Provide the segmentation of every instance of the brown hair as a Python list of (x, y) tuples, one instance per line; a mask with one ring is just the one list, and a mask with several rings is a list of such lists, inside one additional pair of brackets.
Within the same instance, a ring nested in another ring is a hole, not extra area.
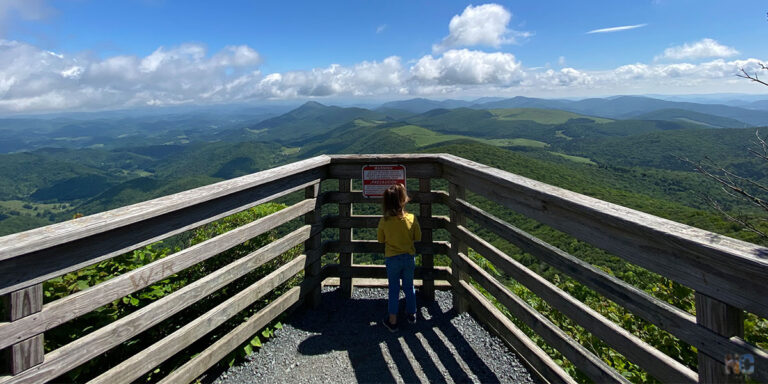
[(383, 194), (383, 211), (385, 217), (402, 217), (406, 214), (405, 206), (410, 200), (404, 185), (399, 183), (387, 188)]

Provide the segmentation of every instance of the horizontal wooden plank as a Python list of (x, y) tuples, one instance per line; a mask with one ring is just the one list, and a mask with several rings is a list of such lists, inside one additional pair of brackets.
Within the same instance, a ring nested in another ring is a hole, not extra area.
[(516, 352), (518, 358), (522, 360), (532, 374), (537, 376), (544, 381), (554, 384), (563, 383), (576, 384), (575, 380), (559, 366), (551, 358), (509, 319), (472, 286), (466, 282), (460, 281), (460, 287), (461, 293), (467, 300), (473, 315), (500, 338)]
[(456, 200), (456, 207), (471, 220), (532, 255), (563, 272), (579, 282), (601, 294), (646, 320), (669, 332), (692, 346), (714, 358), (719, 359), (728, 354), (752, 354), (755, 358), (755, 372), (752, 377), (761, 382), (768, 382), (768, 353), (757, 347), (737, 338), (729, 339), (697, 324), (695, 317), (601, 270), (495, 217), (463, 200)]
[[(555, 309), (567, 316), (580, 326), (600, 339), (653, 376), (661, 380), (679, 383), (698, 383), (698, 376), (694, 371), (658, 350), (606, 318), (583, 303), (574, 298), (551, 283), (463, 227), (459, 226), (455, 230), (456, 235), (469, 246), (492, 263), (499, 269), (540, 297)], [(470, 259), (466, 258), (462, 261), (474, 264)]]
[(362, 167), (366, 165), (381, 164), (401, 164), (406, 167), (406, 178), (434, 178), (442, 176), (442, 169), (440, 164), (436, 162), (425, 163), (423, 162), (399, 162), (395, 160), (391, 161), (377, 162), (372, 160), (368, 162), (345, 164), (340, 164), (332, 163), (328, 168), (328, 178), (335, 179), (362, 179)]
[[(388, 288), (388, 280), (385, 278), (354, 278), (354, 287), (367, 288)], [(448, 280), (434, 280), (434, 288), (440, 290), (451, 290), (452, 287)], [(326, 286), (339, 286), (341, 280), (337, 277), (329, 277), (324, 280), (323, 285)], [(414, 279), (414, 286), (418, 288), (423, 286), (423, 280), (419, 279)]]
[(289, 178), (300, 173), (321, 168), (330, 163), (330, 157), (323, 155), (240, 177), (170, 195), (66, 222), (35, 229), (16, 234), (0, 237), (0, 261), (87, 237), (163, 215), (196, 205), (256, 188), (278, 180)]
[(307, 262), (305, 255), (301, 255), (271, 273), (258, 281), (166, 337), (90, 381), (89, 384), (103, 384), (130, 383), (137, 379), (175, 354), (204, 336), (226, 321), (236, 315), (302, 270)]
[[(362, 203), (379, 204), (383, 203), (381, 198), (367, 198), (363, 196), (361, 191), (357, 190), (357, 191), (348, 192), (336, 191), (326, 191), (321, 194), (321, 203), (326, 204), (336, 203), (343, 204), (354, 203), (358, 204)], [(448, 195), (446, 192), (437, 190), (429, 192), (421, 192), (413, 190), (409, 190), (408, 195), (413, 203), (436, 203), (443, 204)]]
[(285, 293), (252, 316), (246, 321), (224, 336), (202, 352), (161, 380), (159, 384), (178, 383), (189, 383), (225, 357), (228, 353), (252, 338), (256, 333), (301, 300), (301, 287), (295, 287)]
[(407, 164), (415, 162), (428, 163), (433, 162), (438, 164), (442, 154), (429, 154), (425, 153), (417, 154), (400, 154), (337, 154), (329, 155), (332, 164)]
[(544, 316), (531, 307), (523, 300), (511, 292), (464, 255), (459, 253), (460, 258), (463, 262), (462, 269), (467, 273), (482, 287), (492, 295), (509, 310), (512, 315), (523, 322), (595, 382), (600, 383), (616, 382), (621, 383), (629, 383), (629, 381), (579, 343), (573, 339)]
[[(382, 215), (354, 215), (349, 217), (331, 216), (327, 216), (323, 218), (323, 224), (324, 228), (377, 228)], [(431, 217), (417, 217), (418, 222), (422, 230), (429, 229), (440, 229), (445, 228), (445, 224), (448, 222), (447, 217), (439, 216), (433, 216)]]
[(707, 295), (764, 317), (768, 317), (768, 296), (763, 293), (764, 282), (768, 280), (768, 248), (737, 240), (593, 198), (450, 155), (443, 155), (444, 177), (502, 205), (621, 257), (631, 262), (667, 277)]
[[(345, 243), (338, 241), (328, 241), (323, 244), (323, 253), (384, 253), (384, 244), (373, 240), (354, 240), (350, 243)], [(415, 242), (416, 253), (443, 254), (447, 254), (448, 250), (448, 246), (447, 242), (434, 242), (431, 244), (425, 244), (421, 242)]]
[(309, 237), (311, 227), (305, 226), (237, 260), (186, 286), (122, 318), (47, 354), (43, 363), (7, 380), (0, 383), (35, 383), (49, 381), (124, 342), (175, 314), (203, 298), (303, 242)]
[[(184, 208), (121, 227), (108, 230), (83, 238), (20, 256), (0, 261), (0, 294), (20, 289), (88, 266), (106, 259), (123, 254), (168, 237), (232, 214), (253, 206), (264, 203), (319, 182), (323, 175), (323, 168), (317, 168), (312, 170), (288, 176), (228, 195)], [(0, 243), (5, 248), (7, 238), (1, 238)], [(192, 198), (184, 194), (175, 198)], [(106, 213), (119, 215), (120, 212), (110, 211)]]
[(173, 254), (142, 267), (113, 278), (105, 282), (47, 304), (41, 312), (15, 322), (0, 324), (0, 349), (48, 330), (152, 284), (257, 236), (267, 232), (276, 227), (315, 209), (315, 199), (308, 199), (301, 202), (206, 241)]
[[(373, 265), (353, 264), (350, 268), (350, 273), (352, 278), (374, 278), (387, 279), (386, 268), (384, 265)], [(426, 269), (420, 266), (416, 266), (414, 277), (416, 279), (421, 279), (425, 278), (425, 274), (435, 280), (449, 280), (450, 268), (437, 266), (431, 269)], [(339, 264), (329, 264), (325, 266), (325, 277), (339, 277), (339, 275), (341, 268)]]

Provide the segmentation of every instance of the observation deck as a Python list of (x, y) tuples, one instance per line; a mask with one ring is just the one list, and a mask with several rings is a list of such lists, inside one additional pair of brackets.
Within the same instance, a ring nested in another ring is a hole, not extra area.
[[(768, 383), (768, 353), (744, 340), (744, 312), (768, 319), (768, 249), (555, 187), (445, 153), (405, 155), (324, 155), (125, 207), (0, 238), (0, 294), (6, 303), (0, 328), (0, 348), (7, 352), (8, 369), (0, 379), (0, 384), (49, 382), (166, 324), (192, 306), (207, 304), (209, 309), (187, 319), (186, 325), (168, 331), (124, 360), (110, 363), (91, 383), (133, 382), (172, 360), (177, 353), (196, 347), (200, 353), (168, 370), (161, 383), (191, 382), (276, 320), (299, 305), (321, 309), (321, 287), (324, 281), (336, 280), (342, 296), (351, 298), (357, 278), (376, 285), (386, 284), (384, 266), (355, 264), (355, 254), (379, 258), (384, 246), (369, 237), (379, 219), (374, 213), (381, 200), (366, 198), (355, 187), (359, 184), (363, 165), (394, 164), (406, 166), (409, 192), (424, 233), (416, 247), (420, 263), (416, 271), (423, 302), (434, 300), (436, 286), (451, 290), (455, 311), (468, 313), (505, 342), (539, 382), (576, 382), (545, 350), (556, 352), (594, 382), (629, 382), (627, 378), (508, 287), (510, 278), (563, 316), (658, 381), (680, 383), (728, 383), (741, 378), (725, 374), (725, 355), (753, 356), (753, 380)], [(44, 283), (168, 239), (180, 238), (198, 228), (256, 206), (275, 201), (290, 204), (285, 208), (221, 234), (52, 301), (44, 302)], [(598, 268), (493, 215), (491, 211), (532, 220), (587, 245), (694, 290), (696, 311), (685, 311)], [(276, 236), (271, 242), (224, 265), (142, 307), (46, 352), (46, 333), (194, 267), (202, 265), (223, 253), (268, 232)], [(697, 366), (689, 366), (668, 355), (573, 296), (501, 249), (500, 241), (509, 244), (632, 314), (697, 350)], [(210, 303), (205, 299), (267, 265), (274, 267), (266, 274), (220, 302)], [(242, 318), (242, 312), (266, 298), (270, 301), (209, 344), (200, 347), (200, 340), (226, 323)]]

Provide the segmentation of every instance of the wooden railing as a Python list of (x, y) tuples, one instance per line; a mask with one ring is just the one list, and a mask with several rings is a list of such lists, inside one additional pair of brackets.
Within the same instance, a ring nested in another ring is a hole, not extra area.
[[(435, 281), (448, 281), (453, 290), (456, 310), (470, 311), (514, 349), (537, 377), (553, 383), (575, 382), (560, 366), (483, 295), (488, 294), (595, 382), (627, 382), (623, 376), (508, 289), (469, 257), (469, 248), (654, 377), (664, 382), (724, 382), (735, 379), (724, 374), (723, 357), (728, 354), (753, 355), (755, 381), (768, 382), (768, 353), (742, 340), (744, 310), (768, 318), (768, 249), (666, 220), (545, 184), (450, 155), (373, 155), (321, 156), (231, 180), (75, 220), (0, 238), (0, 292), (6, 304), (4, 322), (0, 323), (0, 349), (7, 351), (8, 375), (0, 377), (0, 384), (49, 382), (147, 330), (302, 243), (303, 253), (136, 355), (108, 369), (91, 381), (99, 383), (129, 382), (138, 379), (295, 276), (303, 276), (301, 283), (284, 293), (167, 376), (161, 382), (191, 382), (281, 314), (301, 303), (318, 306), (321, 282), (329, 278), (338, 278), (342, 294), (350, 296), (354, 278), (385, 279), (384, 266), (353, 264), (354, 253), (383, 253), (383, 246), (374, 241), (353, 239), (353, 229), (377, 227), (378, 216), (353, 214), (352, 204), (379, 204), (351, 188), (365, 164), (404, 164), (409, 178), (419, 180), (410, 194), (417, 205), (424, 238), (416, 246), (422, 262), (415, 275), (427, 300), (434, 297)], [(304, 198), (287, 208), (93, 286), (43, 305), (43, 282), (126, 253), (236, 213), (302, 191)], [(628, 284), (470, 204), (470, 192), (691, 288), (696, 292), (695, 316)], [(199, 263), (248, 240), (303, 217), (304, 223), (275, 241), (115, 321), (50, 352), (44, 353), (45, 332)], [(697, 349), (700, 360), (696, 371), (669, 357), (541, 277), (473, 232), (470, 227), (489, 231)], [(449, 255), (450, 267), (435, 267), (434, 255)], [(321, 266), (322, 255), (338, 253), (338, 263)], [(323, 229), (338, 230), (338, 238), (322, 242)], [(447, 190), (432, 190), (432, 179), (447, 181)], [(338, 191), (320, 187), (324, 180), (338, 180)], [(435, 241), (434, 230), (446, 230), (449, 241)], [(322, 216), (322, 206), (337, 206), (338, 214)], [(433, 205), (443, 206), (449, 217), (433, 215)]]

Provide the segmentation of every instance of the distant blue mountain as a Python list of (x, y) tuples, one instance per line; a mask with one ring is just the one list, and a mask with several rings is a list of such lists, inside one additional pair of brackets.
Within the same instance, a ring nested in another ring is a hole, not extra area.
[[(768, 125), (768, 110), (750, 109), (719, 104), (702, 104), (698, 103), (669, 101), (646, 97), (636, 96), (621, 96), (609, 98), (590, 98), (577, 101), (530, 98), (518, 96), (518, 97), (487, 103), (473, 104), (471, 108), (480, 109), (515, 108), (530, 108), (559, 109), (588, 115), (620, 119), (625, 119), (660, 110), (684, 110), (723, 117), (758, 126)], [(763, 106), (759, 102), (756, 106)]]
[(415, 98), (407, 100), (388, 102), (381, 105), (380, 109), (385, 110), (389, 109), (400, 110), (416, 113), (422, 113), (434, 109), (442, 108), (445, 109), (451, 109), (471, 106), (472, 102), (461, 100), (446, 100), (440, 101), (422, 98)]

